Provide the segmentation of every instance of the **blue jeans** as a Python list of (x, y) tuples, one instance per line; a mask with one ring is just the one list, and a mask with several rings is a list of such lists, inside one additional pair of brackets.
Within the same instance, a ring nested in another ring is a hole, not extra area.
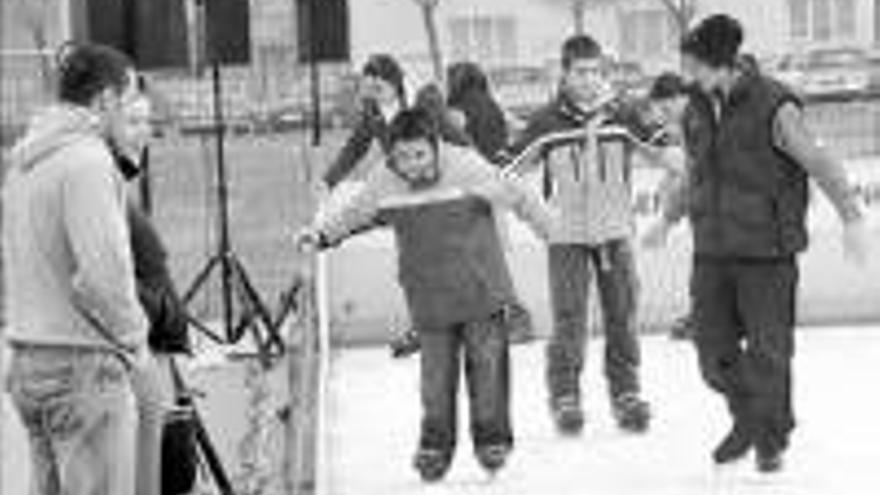
[(507, 327), (500, 315), (489, 319), (437, 329), (420, 329), (421, 348), (421, 396), (423, 408), (420, 449), (436, 449), (452, 454), (457, 442), (457, 401), (461, 370), (463, 364), (469, 402), (470, 432), (475, 449), (491, 446), (513, 447), (513, 436), (510, 414), (510, 366)]
[(69, 347), (28, 346), (14, 348), (7, 381), (8, 390), (30, 438), (33, 476), (31, 487), (32, 495), (133, 495), (135, 491), (135, 436), (137, 425), (137, 411), (128, 370), (120, 358), (107, 352)]
[(140, 367), (132, 373), (133, 390), (137, 399), (138, 421), (137, 444), (137, 469), (136, 480), (137, 486), (136, 495), (162, 495), (162, 477), (162, 439), (166, 416), (175, 407), (175, 393), (171, 371), (171, 355), (162, 353), (154, 353), (151, 360)]
[(580, 397), (580, 377), (583, 369), (587, 332), (588, 297), (592, 276), (595, 275), (604, 323), (605, 343), (604, 369), (612, 399), (626, 393), (638, 393), (640, 386), (638, 376), (640, 353), (636, 324), (637, 288), (637, 274), (629, 241), (621, 240), (595, 246), (582, 244), (553, 244), (548, 248), (549, 273), (554, 324), (553, 333), (547, 347), (547, 382), (551, 400), (567, 397)]

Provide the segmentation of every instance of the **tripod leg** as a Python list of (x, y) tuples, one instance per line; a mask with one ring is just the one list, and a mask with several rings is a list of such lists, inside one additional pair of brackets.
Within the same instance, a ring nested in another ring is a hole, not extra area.
[(195, 426), (195, 439), (216, 486), (221, 495), (235, 495), (230, 481), (223, 466), (219, 456), (211, 441), (191, 394), (189, 387), (185, 384), (181, 373), (176, 362), (173, 358), (170, 362), (172, 377), (178, 398), (185, 396), (192, 409), (192, 419)]
[(279, 329), (289, 314), (298, 311), (299, 301), (297, 300), (303, 287), (303, 282), (301, 277), (297, 276), (289, 288), (282, 294), (279, 308), (273, 320), (273, 328)]
[(265, 345), (265, 351), (271, 352), (271, 346), (275, 345), (280, 355), (284, 350), (284, 342), (280, 335), (270, 312), (265, 304), (260, 298), (242, 265), (237, 259), (232, 258), (235, 276), (238, 283), (242, 290), (248, 304), (250, 304), (260, 321), (266, 329), (268, 335)]
[(195, 412), (196, 434), (196, 440), (209, 470), (221, 495), (235, 495), (230, 481), (227, 475), (220, 459), (211, 441), (207, 431), (201, 418), (197, 412)]
[(221, 256), (213, 256), (198, 274), (190, 286), (183, 295), (183, 300), (184, 304), (189, 304), (191, 300), (207, 280), (213, 270), (221, 260)]
[(216, 333), (194, 317), (188, 314), (187, 313), (186, 317), (189, 323), (195, 327), (199, 331), (206, 336), (212, 341), (218, 344), (223, 344), (227, 342), (220, 336), (216, 334)]
[[(233, 300), (234, 280), (235, 264), (233, 255), (228, 250), (224, 250), (221, 263), (221, 292), (223, 311), (223, 322), (229, 343), (236, 341), (232, 338), (234, 322), (233, 324), (234, 315)], [(226, 244), (228, 247), (228, 240)]]

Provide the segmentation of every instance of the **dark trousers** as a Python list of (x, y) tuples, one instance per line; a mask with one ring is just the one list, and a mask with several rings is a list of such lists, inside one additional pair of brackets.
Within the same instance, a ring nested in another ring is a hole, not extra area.
[(454, 451), (457, 438), (457, 402), (460, 368), (463, 359), (470, 410), (470, 429), (474, 448), (479, 448), (492, 445), (504, 445), (512, 448), (513, 439), (510, 415), (510, 370), (507, 329), (502, 316), (483, 321), (457, 325), (447, 328), (421, 330), (421, 393), (423, 413), (420, 448), (437, 449), (450, 453)]
[(734, 421), (751, 433), (758, 447), (784, 449), (788, 444), (788, 437), (795, 424), (792, 408), (791, 391), (792, 380), (791, 363), (794, 352), (795, 307), (799, 271), (795, 258), (772, 260), (698, 259), (695, 263), (692, 283), (697, 347), (701, 372), (706, 383), (725, 397)]
[(637, 281), (633, 256), (628, 241), (622, 240), (598, 246), (578, 244), (554, 244), (549, 247), (549, 272), (554, 328), (547, 350), (547, 380), (551, 399), (580, 395), (580, 376), (583, 368), (587, 331), (588, 296), (592, 273), (596, 275), (606, 338), (604, 369), (612, 398), (625, 393), (639, 393), (638, 369), (640, 362), (640, 353), (635, 322)]

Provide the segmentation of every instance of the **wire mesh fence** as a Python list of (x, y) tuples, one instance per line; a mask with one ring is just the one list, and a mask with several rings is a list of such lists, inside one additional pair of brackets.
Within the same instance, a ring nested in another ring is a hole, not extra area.
[[(303, 115), (308, 115), (308, 83), (302, 70), (274, 68), (269, 57), (253, 67), (231, 67), (223, 71), (224, 109), (237, 132), (229, 137), (226, 148), (229, 173), (231, 235), (234, 250), (240, 255), (255, 281), (259, 292), (272, 304), (291, 282), (300, 261), (290, 245), (290, 236), (313, 212), (311, 184), (341, 145), (347, 131), (344, 127), (330, 127), (321, 148), (311, 149)], [(216, 154), (211, 129), (211, 92), (208, 80), (183, 71), (168, 71), (150, 74), (158, 103), (173, 125), (163, 127), (164, 131), (153, 143), (150, 176), (155, 218), (169, 245), (173, 270), (178, 283), (184, 288), (216, 248), (217, 238)], [(21, 135), (28, 118), (37, 108), (51, 100), (53, 57), (41, 52), (8, 51), (0, 53), (0, 70), (2, 75), (0, 125), (4, 153), (15, 138)], [(819, 136), (838, 156), (852, 161), (880, 155), (880, 100), (859, 98), (835, 101), (809, 102), (805, 112)], [(641, 318), (647, 327), (665, 326), (679, 309), (686, 310), (686, 282), (678, 271), (659, 269), (643, 280), (642, 291), (669, 294), (683, 302), (669, 306), (644, 308)], [(324, 96), (333, 102), (331, 108), (346, 107), (345, 98), (352, 96), (349, 69), (339, 66), (327, 71)], [(209, 318), (219, 315), (218, 283), (212, 283), (192, 305), (198, 317)], [(280, 128), (265, 123), (285, 114), (297, 125)], [(276, 63), (286, 62), (279, 54)]]

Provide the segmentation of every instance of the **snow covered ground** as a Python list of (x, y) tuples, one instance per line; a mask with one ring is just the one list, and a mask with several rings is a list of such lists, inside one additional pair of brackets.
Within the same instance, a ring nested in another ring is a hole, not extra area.
[[(467, 437), (461, 436), (457, 457), (447, 479), (438, 485), (424, 486), (410, 466), (419, 420), (417, 359), (393, 361), (385, 348), (345, 350), (332, 357), (328, 418), (329, 484), (321, 493), (336, 495), (455, 494), (552, 495), (582, 494), (601, 495), (866, 495), (878, 493), (880, 478), (880, 328), (815, 328), (800, 330), (796, 372), (796, 403), (800, 422), (789, 457), (787, 471), (777, 476), (756, 475), (749, 460), (728, 468), (716, 469), (708, 459), (709, 450), (729, 426), (722, 403), (699, 382), (692, 345), (656, 336), (643, 339), (644, 387), (653, 404), (656, 418), (651, 432), (641, 437), (618, 432), (609, 415), (601, 369), (601, 340), (592, 341), (585, 379), (588, 424), (581, 439), (561, 439), (555, 434), (547, 414), (543, 381), (543, 343), (514, 348), (514, 418), (518, 444), (508, 467), (491, 484), (473, 459)], [(8, 408), (2, 438), (3, 477), (2, 495), (25, 495), (28, 448)], [(221, 406), (240, 403), (241, 397), (222, 394), (206, 414), (221, 444), (231, 441), (218, 433), (242, 429), (236, 414), (223, 416)], [(233, 450), (233, 446), (220, 445), (222, 451)], [(217, 379), (229, 385), (229, 377)]]
[(877, 328), (807, 329), (800, 332), (795, 379), (799, 424), (784, 474), (757, 475), (750, 459), (730, 467), (714, 468), (708, 452), (729, 426), (722, 402), (701, 384), (697, 371), (692, 345), (672, 342), (663, 337), (644, 338), (644, 389), (653, 403), (656, 418), (649, 435), (635, 436), (618, 431), (610, 419), (599, 359), (603, 341), (593, 341), (585, 381), (588, 422), (582, 438), (562, 439), (554, 432), (545, 407), (542, 342), (514, 349), (514, 419), (518, 443), (508, 468), (490, 483), (473, 459), (463, 427), (455, 462), (445, 482), (425, 487), (409, 464), (415, 446), (419, 413), (417, 389), (418, 360), (392, 361), (385, 349), (350, 350), (334, 355), (330, 387), (328, 435), (330, 485), (322, 493), (337, 495), (448, 494), (482, 494), (705, 495), (710, 494), (859, 495), (878, 494), (880, 473), (880, 332)]

